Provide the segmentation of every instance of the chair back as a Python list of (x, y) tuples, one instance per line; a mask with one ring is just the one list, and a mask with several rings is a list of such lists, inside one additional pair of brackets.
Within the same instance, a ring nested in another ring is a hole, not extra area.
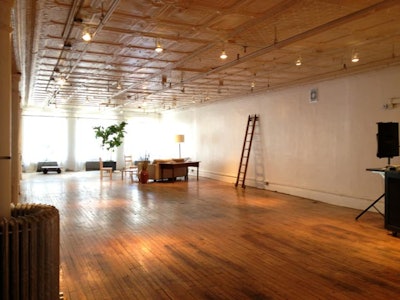
[(124, 158), (125, 166), (126, 170), (128, 168), (130, 168), (134, 166), (134, 161), (133, 163), (132, 156), (130, 155), (125, 155)]
[(101, 157), (99, 157), (99, 168), (102, 169), (103, 167), (103, 162)]

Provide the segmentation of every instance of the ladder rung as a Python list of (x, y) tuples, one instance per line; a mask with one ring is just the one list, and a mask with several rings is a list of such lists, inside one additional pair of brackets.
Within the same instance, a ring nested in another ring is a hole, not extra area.
[(236, 184), (235, 183), (236, 187), (240, 181), (243, 188), (245, 187), (245, 180), (248, 163), (249, 158), (251, 149), (251, 146), (254, 134), (256, 123), (259, 118), (256, 114), (254, 115), (249, 115), (248, 120), (245, 136), (243, 145), (242, 156), (240, 162), (238, 174)]

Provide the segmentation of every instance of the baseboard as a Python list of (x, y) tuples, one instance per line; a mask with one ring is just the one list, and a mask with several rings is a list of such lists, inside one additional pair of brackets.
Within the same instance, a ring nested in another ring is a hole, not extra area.
[[(270, 183), (267, 185), (263, 182), (256, 181), (254, 178), (246, 178), (246, 185), (249, 186), (264, 189), (271, 191), (287, 194), (304, 198), (318, 201), (334, 205), (356, 209), (363, 210), (371, 204), (372, 204), (373, 200), (352, 197), (344, 195), (340, 195), (327, 192), (314, 190), (274, 183)], [(205, 177), (233, 184), (236, 182), (236, 175), (213, 172), (202, 170), (199, 175)], [(383, 213), (384, 211), (384, 201), (382, 200), (375, 205), (377, 209)], [(373, 208), (368, 211), (377, 212)], [(381, 195), (377, 195), (378, 198)]]

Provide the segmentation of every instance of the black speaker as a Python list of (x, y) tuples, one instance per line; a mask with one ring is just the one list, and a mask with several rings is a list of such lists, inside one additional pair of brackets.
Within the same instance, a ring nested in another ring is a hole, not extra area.
[(398, 123), (391, 122), (387, 123), (379, 122), (378, 125), (378, 131), (377, 138), (378, 146), (377, 157), (381, 158), (385, 157), (390, 158), (397, 156), (399, 156), (399, 136)]

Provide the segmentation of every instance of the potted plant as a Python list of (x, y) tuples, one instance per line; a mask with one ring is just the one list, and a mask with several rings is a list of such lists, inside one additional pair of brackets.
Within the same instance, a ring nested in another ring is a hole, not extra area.
[(126, 132), (125, 129), (126, 124), (127, 126), (127, 122), (123, 121), (121, 123), (108, 126), (109, 127), (97, 126), (93, 127), (95, 134), (96, 140), (98, 137), (101, 141), (101, 146), (102, 148), (107, 150), (108, 151), (114, 152), (116, 148), (120, 146), (123, 142), (124, 137)]
[(107, 148), (105, 149), (109, 151), (111, 150), (112, 152), (118, 147), (122, 144), (126, 131), (124, 130), (126, 125), (128, 123), (124, 121), (119, 124), (117, 124), (111, 125), (105, 128), (102, 126), (97, 126), (93, 127), (93, 128), (95, 132), (95, 137), (101, 139), (101, 142), (102, 148)]

